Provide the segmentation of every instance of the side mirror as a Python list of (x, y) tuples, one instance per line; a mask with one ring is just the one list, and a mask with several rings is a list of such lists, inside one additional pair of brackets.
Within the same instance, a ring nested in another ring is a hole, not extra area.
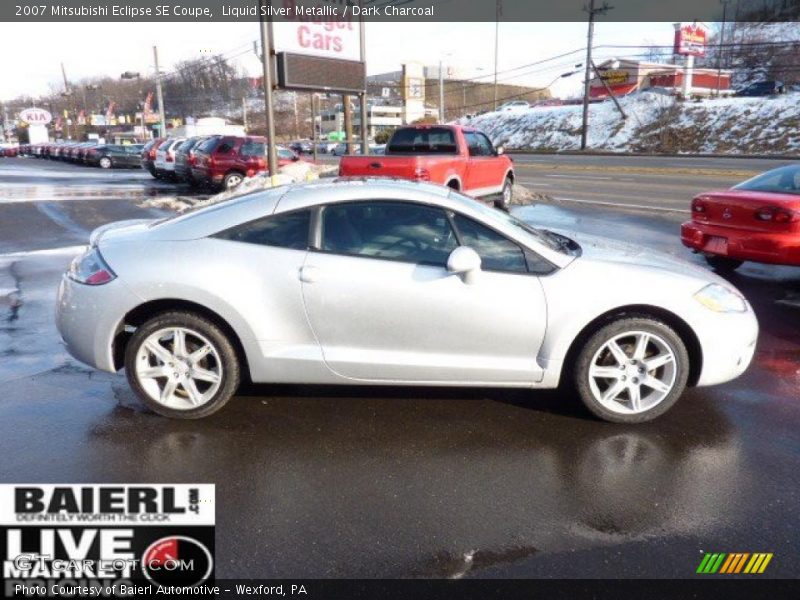
[(503, 145), (500, 145), (500, 146), (496, 148), (496, 153), (499, 157), (499, 155), (503, 155), (505, 153), (505, 149)]
[(461, 275), (465, 284), (472, 284), (476, 282), (478, 274), (480, 273), (481, 259), (477, 252), (471, 248), (466, 246), (461, 246), (452, 251), (447, 262), (447, 268), (450, 273)]

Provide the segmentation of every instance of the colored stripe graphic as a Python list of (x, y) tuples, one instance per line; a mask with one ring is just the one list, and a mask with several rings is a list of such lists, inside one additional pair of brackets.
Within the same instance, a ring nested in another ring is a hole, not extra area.
[(703, 558), (696, 571), (699, 574), (738, 574), (742, 573), (747, 574), (760, 574), (764, 572), (767, 566), (773, 557), (773, 553), (706, 553)]

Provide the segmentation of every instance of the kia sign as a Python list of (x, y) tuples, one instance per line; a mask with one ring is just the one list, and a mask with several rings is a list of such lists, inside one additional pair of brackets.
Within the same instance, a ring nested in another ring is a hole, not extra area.
[(52, 117), (48, 111), (37, 108), (29, 108), (20, 112), (19, 117), (20, 120), (30, 125), (47, 125), (51, 123)]
[(708, 32), (706, 27), (701, 23), (675, 23), (674, 53), (680, 55), (705, 56), (705, 50), (707, 42)]

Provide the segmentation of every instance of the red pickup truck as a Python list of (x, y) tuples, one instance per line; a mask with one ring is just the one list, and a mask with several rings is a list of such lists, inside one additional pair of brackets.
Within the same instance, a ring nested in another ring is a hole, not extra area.
[(514, 178), (513, 160), (503, 154), (503, 147), (496, 148), (485, 134), (475, 129), (458, 126), (430, 125), (414, 125), (397, 129), (387, 144), (384, 155), (344, 156), (340, 160), (339, 176), (382, 176), (432, 182), (444, 185), (478, 198), (492, 199), (496, 207), (506, 208), (511, 203)]

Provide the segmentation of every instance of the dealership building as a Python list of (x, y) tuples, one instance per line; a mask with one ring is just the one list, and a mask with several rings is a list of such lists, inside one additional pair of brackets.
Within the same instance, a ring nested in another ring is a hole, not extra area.
[[(659, 89), (676, 94), (681, 93), (686, 75), (686, 66), (680, 65), (627, 60), (608, 60), (596, 66), (597, 70), (615, 96), (622, 96), (638, 90)], [(715, 69), (701, 68), (692, 68), (692, 76), (691, 95), (706, 96), (717, 94), (718, 88), (721, 94), (731, 94), (731, 72), (726, 70), (719, 72)], [(590, 82), (590, 98), (600, 100), (609, 97), (609, 91), (599, 77), (595, 76)]]

